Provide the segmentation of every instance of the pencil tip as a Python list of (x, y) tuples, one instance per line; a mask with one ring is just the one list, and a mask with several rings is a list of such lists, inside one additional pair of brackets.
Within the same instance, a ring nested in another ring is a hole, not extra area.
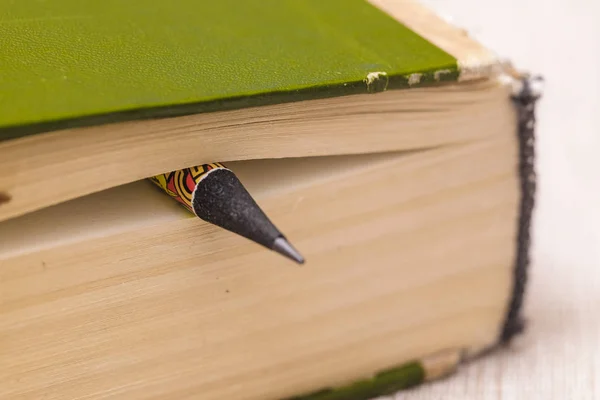
[(278, 237), (274, 242), (272, 249), (276, 252), (290, 259), (291, 259), (299, 264), (304, 264), (305, 261), (303, 256), (283, 237)]

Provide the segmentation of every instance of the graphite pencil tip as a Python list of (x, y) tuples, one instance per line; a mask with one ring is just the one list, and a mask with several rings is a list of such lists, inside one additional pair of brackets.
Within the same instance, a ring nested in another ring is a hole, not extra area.
[(305, 261), (303, 256), (283, 237), (278, 237), (273, 244), (272, 250), (300, 264), (304, 264)]

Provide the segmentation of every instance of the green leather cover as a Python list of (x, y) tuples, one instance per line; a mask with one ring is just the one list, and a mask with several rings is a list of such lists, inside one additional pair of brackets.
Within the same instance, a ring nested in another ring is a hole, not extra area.
[(367, 379), (359, 380), (345, 386), (322, 389), (311, 393), (299, 395), (284, 400), (364, 400), (380, 398), (382, 396), (391, 395), (399, 391), (420, 385), (425, 382), (426, 376), (426, 372), (421, 362), (415, 361), (378, 373), (374, 377)]
[(385, 88), (405, 87), (409, 73), (419, 72), (431, 77), (435, 70), (450, 70), (445, 79), (455, 79), (457, 67), (455, 59), (364, 0), (180, 0), (158, 1), (126, 0), (0, 0), (0, 140), (60, 128), (150, 117), (167, 116), (367, 91), (364, 79), (371, 72), (387, 72)]

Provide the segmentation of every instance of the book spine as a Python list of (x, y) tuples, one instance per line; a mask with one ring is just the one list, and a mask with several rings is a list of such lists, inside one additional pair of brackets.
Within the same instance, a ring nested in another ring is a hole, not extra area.
[(521, 314), (527, 278), (527, 272), (530, 262), (531, 228), (532, 216), (535, 204), (536, 186), (535, 159), (535, 106), (541, 95), (541, 77), (525, 76), (513, 81), (513, 88), (512, 101), (516, 108), (517, 118), (517, 129), (519, 153), (518, 176), (519, 174), (521, 195), (517, 239), (517, 247), (513, 277), (513, 288), (507, 314), (500, 335), (500, 343), (505, 344), (511, 341), (514, 337), (525, 329), (525, 322)]

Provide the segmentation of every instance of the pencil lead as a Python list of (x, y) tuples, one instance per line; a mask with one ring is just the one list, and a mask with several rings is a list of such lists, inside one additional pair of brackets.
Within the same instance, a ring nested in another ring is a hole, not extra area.
[(300, 264), (304, 264), (305, 261), (303, 256), (283, 237), (278, 237), (274, 242), (272, 250)]

